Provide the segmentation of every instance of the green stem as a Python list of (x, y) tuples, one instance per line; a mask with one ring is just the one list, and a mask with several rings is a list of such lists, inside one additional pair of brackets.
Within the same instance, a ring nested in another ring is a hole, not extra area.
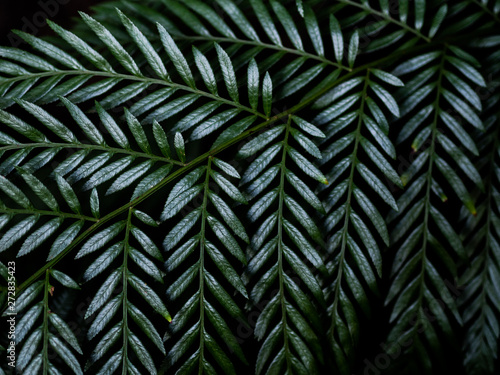
[(393, 18), (389, 15), (380, 11), (378, 11), (368, 6), (349, 0), (339, 0), (339, 2), (359, 8), (368, 12), (372, 15), (385, 19), (385, 20), (394, 24), (412, 33), (429, 43), (432, 40), (421, 33), (421, 32), (409, 26), (405, 23), (397, 20)]
[(60, 75), (64, 76), (79, 75), (83, 76), (88, 75), (94, 77), (106, 77), (134, 81), (145, 82), (170, 87), (203, 96), (215, 101), (238, 108), (239, 109), (251, 113), (264, 119), (268, 118), (264, 114), (238, 103), (204, 91), (185, 85), (164, 80), (118, 73), (88, 70), (58, 70), (54, 71), (35, 73), (5, 79), (1, 81), (2, 85), (5, 85), (11, 82), (15, 82), (30, 79), (56, 76)]
[(127, 353), (128, 349), (128, 300), (127, 296), (128, 278), (128, 267), (129, 245), (129, 238), (131, 227), (132, 207), (129, 207), (125, 231), (123, 263), (122, 268), (122, 282), (123, 286), (122, 295), (122, 301), (123, 323), (122, 325), (123, 337), (122, 370), (122, 375), (127, 375), (128, 371), (128, 366), (127, 361), (128, 357)]
[(477, 0), (469, 0), (473, 3), (479, 7), (486, 13), (492, 17), (495, 21), (495, 22), (500, 23), (500, 19), (497, 14), (496, 14), (486, 5), (482, 2)]
[[(217, 154), (235, 144), (242, 141), (251, 135), (268, 126), (273, 124), (277, 121), (295, 113), (306, 107), (337, 85), (344, 81), (369, 68), (378, 66), (388, 61), (394, 60), (393, 56), (389, 55), (377, 60), (376, 60), (355, 69), (325, 87), (314, 95), (296, 105), (290, 109), (286, 110), (247, 130), (239, 135), (215, 148), (197, 157), (183, 167), (168, 176), (159, 183), (148, 190), (140, 196), (130, 202), (106, 215), (80, 235), (63, 251), (37, 271), (22, 284), (18, 287), (20, 292), (42, 275), (45, 270), (54, 266), (89, 235), (103, 225), (124, 212), (129, 208), (137, 205), (151, 196), (175, 179), (206, 160), (209, 157)], [(414, 53), (428, 49), (431, 44), (425, 46), (421, 46), (400, 52), (397, 58), (401, 58), (409, 53)]]
[(351, 71), (352, 69), (337, 63), (328, 59), (323, 56), (316, 55), (300, 50), (289, 48), (283, 46), (265, 43), (257, 41), (245, 40), (240, 39), (236, 38), (222, 37), (206, 36), (177, 36), (174, 38), (179, 40), (200, 41), (206, 41), (222, 43), (226, 42), (230, 43), (239, 44), (252, 45), (264, 48), (265, 49), (272, 49), (286, 53), (298, 55), (310, 59), (316, 60), (329, 65), (334, 66), (342, 70)]
[[(422, 267), (420, 273), (420, 287), (418, 301), (418, 307), (415, 311), (421, 312), (425, 289), (425, 281), (426, 259), (427, 247), (429, 231), (428, 232), (431, 203), (432, 173), (433, 169), (436, 139), (438, 131), (437, 126), (439, 115), (439, 104), (442, 93), (442, 84), (446, 51), (446, 47), (442, 54), (442, 55), (439, 67), (439, 74), (437, 84), (437, 89), (436, 98), (433, 104), (434, 108), (434, 117), (432, 125), (431, 142), (429, 156), (429, 167), (427, 173), (425, 204), (424, 214), (423, 235), (423, 242), (421, 254)], [(420, 322), (420, 319), (417, 324), (413, 325), (413, 334), (417, 333), (417, 328)], [(417, 318), (421, 318), (420, 312)]]
[(49, 311), (48, 298), (50, 291), (50, 287), (49, 279), (50, 271), (48, 268), (45, 272), (44, 297), (43, 302), (44, 315), (43, 320), (43, 330), (42, 337), (43, 341), (42, 366), (43, 375), (47, 375), (49, 366), (48, 350), (49, 344), (49, 330), (48, 326), (49, 316)]
[(280, 174), (279, 197), (278, 195), (279, 203), (277, 223), (278, 227), (278, 266), (279, 288), (281, 303), (282, 318), (283, 326), (284, 340), (285, 356), (287, 363), (287, 368), (290, 373), (292, 373), (292, 365), (290, 361), (290, 356), (286, 354), (290, 351), (286, 328), (287, 322), (285, 299), (284, 274), (283, 249), (283, 204), (285, 196), (284, 190), (286, 167), (286, 159), (291, 120), (291, 116), (288, 116), (286, 127), (285, 137), (283, 143), (283, 149), (282, 158), (280, 166)]
[(362, 95), (362, 99), (359, 111), (357, 128), (356, 129), (355, 143), (352, 155), (351, 166), (346, 204), (344, 223), (342, 230), (342, 241), (338, 266), (338, 272), (335, 283), (335, 289), (332, 313), (332, 328), (330, 334), (334, 335), (335, 320), (335, 316), (339, 298), (341, 281), (342, 280), (344, 263), (347, 244), (347, 239), (349, 224), (349, 220), (351, 212), (351, 206), (352, 194), (354, 187), (354, 175), (358, 161), (357, 158), (357, 153), (361, 136), (361, 132), (363, 120), (363, 116), (366, 96), (369, 83), (369, 77), (370, 73), (367, 69)]
[(120, 154), (125, 154), (140, 158), (145, 158), (181, 166), (185, 166), (185, 164), (176, 160), (172, 159), (136, 151), (105, 146), (77, 143), (32, 143), (16, 144), (0, 147), (0, 151), (29, 148), (62, 148), (81, 149), (102, 151)]
[(200, 254), (199, 277), (199, 287), (200, 309), (200, 338), (199, 375), (203, 374), (204, 346), (204, 336), (205, 332), (204, 325), (205, 312), (204, 301), (204, 289), (205, 277), (204, 273), (205, 269), (204, 266), (205, 244), (205, 233), (206, 227), (208, 198), (210, 174), (211, 174), (211, 168), (212, 156), (208, 157), (206, 176), (204, 183), (204, 194), (203, 196), (201, 225), (200, 236)]
[(38, 210), (33, 208), (31, 209), (18, 209), (4, 208), (0, 208), (0, 214), (4, 213), (5, 214), (11, 214), (18, 215), (16, 214), (35, 215), (46, 215), (57, 216), (63, 218), (67, 218), (83, 220), (94, 222), (98, 222), (100, 220), (93, 217), (82, 215), (67, 213), (54, 211)]

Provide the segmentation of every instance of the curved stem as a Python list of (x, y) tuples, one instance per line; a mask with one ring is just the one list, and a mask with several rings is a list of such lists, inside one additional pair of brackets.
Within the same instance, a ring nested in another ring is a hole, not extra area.
[(362, 95), (362, 99), (360, 107), (358, 121), (355, 138), (355, 143), (352, 155), (351, 165), (351, 169), (349, 177), (348, 193), (345, 205), (346, 205), (344, 217), (344, 224), (342, 230), (342, 242), (341, 246), (337, 277), (335, 282), (334, 303), (333, 301), (331, 330), (330, 335), (334, 335), (335, 319), (336, 310), (338, 304), (344, 264), (347, 245), (347, 239), (349, 224), (349, 220), (351, 212), (351, 204), (352, 194), (354, 187), (354, 174), (358, 160), (357, 159), (357, 152), (361, 136), (361, 131), (363, 119), (362, 114), (364, 113), (365, 99), (367, 95), (367, 91), (369, 82), (369, 70), (367, 70)]
[(205, 278), (205, 267), (204, 263), (205, 249), (205, 235), (207, 215), (207, 210), (209, 186), (209, 182), (210, 178), (212, 157), (208, 157), (206, 175), (204, 185), (204, 191), (201, 212), (202, 216), (201, 220), (200, 239), (199, 281), (200, 315), (200, 354), (199, 359), (200, 363), (199, 368), (199, 375), (203, 374), (204, 346), (204, 338), (205, 330), (204, 326), (205, 312), (204, 288)]
[(176, 36), (175, 39), (181, 40), (185, 39), (191, 41), (213, 41), (221, 43), (228, 42), (228, 43), (239, 44), (251, 45), (268, 49), (272, 49), (286, 53), (293, 54), (300, 56), (305, 57), (309, 59), (316, 60), (329, 65), (334, 66), (342, 70), (351, 71), (352, 69), (337, 63), (328, 59), (323, 56), (312, 54), (304, 51), (286, 47), (279, 45), (265, 43), (258, 41), (238, 39), (238, 38), (221, 37), (207, 36), (186, 36)]
[(60, 75), (63, 76), (80, 75), (82, 76), (87, 75), (95, 77), (104, 77), (120, 79), (124, 80), (144, 82), (170, 87), (206, 97), (212, 100), (220, 102), (224, 104), (232, 106), (265, 119), (268, 118), (263, 114), (239, 103), (232, 101), (202, 90), (185, 85), (155, 78), (110, 72), (87, 70), (57, 70), (47, 72), (35, 73), (9, 78), (1, 81), (2, 85), (5, 85), (11, 82), (21, 81), (36, 78), (51, 77)]
[(278, 195), (279, 203), (277, 223), (278, 227), (278, 267), (279, 291), (281, 302), (282, 319), (283, 325), (285, 357), (287, 362), (287, 367), (288, 371), (291, 371), (292, 365), (290, 361), (290, 356), (286, 354), (290, 351), (288, 339), (286, 330), (287, 320), (285, 300), (284, 274), (283, 255), (283, 215), (284, 189), (286, 165), (286, 159), (291, 120), (291, 116), (288, 116), (286, 127), (285, 137), (283, 143), (283, 147), (282, 160), (280, 166), (280, 176), (279, 197)]
[(4, 146), (0, 147), (0, 151), (29, 148), (64, 148), (79, 149), (104, 151), (113, 153), (130, 155), (136, 157), (145, 158), (156, 161), (160, 161), (181, 166), (185, 166), (185, 164), (176, 160), (160, 156), (149, 154), (128, 149), (123, 149), (105, 146), (80, 143), (45, 143), (42, 142), (38, 143), (23, 143)]
[(17, 215), (15, 214), (38, 215), (44, 215), (57, 216), (63, 218), (67, 218), (76, 219), (94, 222), (98, 222), (100, 220), (93, 217), (82, 215), (67, 213), (55, 211), (42, 210), (32, 209), (21, 209), (1, 208), (0, 206), (0, 214), (4, 213), (5, 214), (12, 214)]
[(383, 12), (374, 9), (370, 7), (356, 2), (351, 0), (339, 0), (339, 2), (356, 7), (366, 11), (375, 16), (385, 19), (385, 20), (394, 24), (412, 33), (429, 43), (432, 40), (421, 33), (421, 32), (409, 26), (405, 23), (397, 20), (393, 18), (389, 15)]
[(129, 207), (128, 213), (125, 232), (124, 247), (123, 259), (122, 272), (122, 283), (123, 287), (122, 294), (122, 305), (123, 321), (122, 325), (123, 337), (122, 368), (122, 374), (125, 375), (128, 373), (128, 365), (127, 363), (128, 357), (127, 353), (128, 349), (128, 300), (127, 296), (128, 278), (128, 267), (129, 245), (129, 238), (131, 226), (132, 207)]
[(498, 15), (494, 13), (491, 9), (489, 9), (487, 5), (486, 6), (483, 2), (476, 0), (469, 0), (473, 3), (479, 7), (486, 13), (492, 17), (495, 21), (495, 22), (500, 23), (500, 19)]

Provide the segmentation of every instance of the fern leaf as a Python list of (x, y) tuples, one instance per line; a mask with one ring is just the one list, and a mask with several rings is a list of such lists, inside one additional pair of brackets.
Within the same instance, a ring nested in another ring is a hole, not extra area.
[[(399, 213), (392, 212), (388, 218), (389, 222), (398, 218), (391, 241), (394, 245), (399, 244), (392, 270), (394, 281), (385, 303), (395, 302), (391, 319), (399, 318), (389, 336), (391, 340), (406, 332), (407, 336), (415, 339), (416, 358), (429, 355), (422, 345), (422, 338), (417, 335), (416, 325), (408, 326), (409, 319), (413, 316), (417, 316), (417, 323), (428, 327), (429, 323), (425, 318), (424, 309), (428, 307), (433, 311), (441, 327), (449, 327), (454, 320), (461, 323), (456, 304), (443, 280), (445, 276), (436, 274), (436, 263), (446, 262), (454, 256), (464, 257), (465, 253), (461, 240), (446, 217), (440, 212), (443, 206), (433, 203), (432, 195), (436, 194), (440, 200), (450, 201), (441, 188), (437, 189), (437, 179), (440, 173), (448, 182), (450, 187), (472, 215), (478, 214), (474, 202), (464, 184), (462, 175), (457, 174), (452, 166), (441, 157), (442, 148), (455, 164), (463, 169), (468, 177), (479, 186), (483, 186), (479, 175), (466, 153), (462, 153), (453, 141), (436, 132), (442, 118), (447, 125), (447, 118), (439, 115), (445, 111), (447, 104), (457, 109), (457, 96), (442, 88), (447, 69), (454, 67), (463, 74), (456, 64), (455, 58), (449, 59), (447, 50), (418, 57), (422, 69), (432, 63), (438, 65), (426, 81), (407, 85), (403, 90), (416, 90), (415, 85), (427, 85), (430, 89), (422, 95), (409, 96), (402, 105), (402, 112), (406, 115), (428, 95), (434, 92), (436, 96), (433, 104), (429, 111), (412, 122), (408, 122), (402, 130), (405, 139), (423, 126), (426, 117), (434, 114), (430, 131), (420, 141), (418, 134), (412, 145), (417, 150), (424, 141), (430, 146), (422, 151), (402, 177), (403, 182), (413, 181), (399, 200)], [(472, 125), (482, 127), (482, 123), (469, 105), (460, 100), (461, 109), (459, 113)], [(438, 332), (423, 331), (427, 340), (434, 340), (436, 347), (443, 346), (442, 339), (438, 336)], [(433, 302), (433, 298), (443, 301), (449, 312), (439, 311)], [(440, 255), (431, 261), (430, 254), (436, 249), (448, 249), (436, 252)], [(415, 269), (421, 269), (421, 274), (412, 280), (410, 276)], [(450, 329), (442, 328), (444, 335), (452, 339), (453, 335)], [(410, 66), (406, 62), (404, 67), (397, 67), (396, 71), (407, 71)], [(473, 77), (468, 75), (459, 79), (463, 82), (465, 77), (481, 82)], [(437, 80), (432, 86), (428, 82), (433, 76)], [(425, 197), (419, 203), (414, 203), (423, 193)], [(402, 307), (410, 303), (412, 307), (403, 311)], [(417, 223), (425, 223), (415, 228)], [(431, 288), (431, 284), (435, 287), (435, 292)]]
[[(112, 349), (114, 343), (119, 337), (123, 337), (122, 346), (117, 353), (126, 352), (131, 348), (137, 355), (139, 362), (152, 374), (156, 373), (156, 367), (150, 355), (146, 350), (144, 344), (131, 330), (129, 326), (129, 317), (137, 322), (140, 328), (162, 353), (166, 353), (156, 329), (140, 310), (132, 304), (129, 291), (132, 287), (151, 308), (164, 317), (168, 321), (172, 320), (165, 306), (154, 290), (143, 281), (141, 277), (132, 273), (129, 261), (134, 262), (142, 273), (162, 283), (162, 275), (157, 265), (143, 253), (129, 245), (132, 235), (143, 247), (154, 246), (148, 236), (141, 231), (137, 234), (138, 230), (132, 223), (133, 212), (130, 208), (125, 222), (118, 223), (96, 234), (85, 243), (77, 257), (83, 256), (101, 249), (120, 234), (124, 234), (124, 240), (109, 246), (86, 271), (84, 278), (90, 280), (110, 267), (119, 255), (123, 256), (121, 267), (108, 277), (93, 299), (87, 311), (86, 316), (98, 313), (88, 332), (89, 339), (93, 339), (102, 332), (104, 332), (111, 319), (122, 306), (121, 324), (107, 332), (100, 340), (95, 349), (87, 366), (93, 365), (106, 353)], [(133, 365), (126, 357), (117, 366), (126, 371)], [(121, 281), (122, 289), (117, 296), (110, 300), (109, 299), (115, 288), (119, 286)], [(105, 370), (106, 365), (100, 369)]]
[[(242, 194), (213, 167), (217, 167), (230, 176), (239, 178), (239, 174), (227, 163), (216, 158), (209, 158), (207, 166), (198, 168), (179, 181), (171, 190), (162, 218), (164, 220), (172, 218), (196, 196), (201, 193), (203, 197), (201, 206), (192, 211), (179, 222), (165, 238), (164, 247), (170, 251), (177, 247), (166, 262), (166, 268), (170, 270), (185, 262), (198, 246), (199, 251), (198, 260), (168, 288), (167, 294), (172, 300), (176, 300), (183, 295), (187, 287), (197, 279), (199, 285), (195, 294), (184, 307), (174, 315), (172, 330), (174, 334), (187, 330), (168, 355), (166, 366), (170, 367), (176, 364), (180, 355), (192, 351), (194, 337), (200, 337), (194, 355), (201, 365), (209, 360), (205, 355), (204, 347), (208, 349), (213, 356), (213, 365), (218, 366), (227, 373), (234, 373), (233, 364), (225, 355), (215, 339), (206, 333), (208, 328), (205, 318), (207, 317), (224, 342), (235, 352), (242, 361), (246, 360), (230, 329), (222, 320), (210, 301), (214, 297), (232, 315), (241, 317), (242, 313), (223, 286), (217, 283), (209, 271), (212, 260), (224, 280), (229, 283), (229, 287), (237, 290), (246, 298), (246, 290), (237, 272), (226, 254), (226, 250), (240, 262), (246, 263), (245, 257), (232, 233), (248, 241), (245, 229), (229, 205), (215, 192), (210, 184), (211, 179), (217, 183), (230, 198), (234, 199)], [(193, 315), (195, 310), (199, 311), (199, 318), (194, 326), (186, 327), (189, 317)], [(210, 202), (229, 227), (230, 230), (209, 211)], [(183, 239), (194, 225), (199, 225), (199, 233), (188, 239)], [(204, 182), (197, 186), (187, 199), (180, 198), (193, 190), (193, 186), (204, 175)], [(169, 207), (174, 201), (179, 208), (173, 212)], [(218, 242), (212, 242), (209, 227)], [(213, 297), (207, 291), (210, 290)]]
[(478, 202), (477, 217), (470, 217), (464, 209), (461, 213), (464, 229), (463, 233), (464, 243), (470, 264), (464, 271), (460, 278), (460, 285), (464, 286), (463, 292), (459, 297), (458, 301), (466, 329), (466, 333), (463, 348), (465, 354), (463, 362), (468, 372), (472, 374), (489, 373), (494, 371), (495, 366), (494, 361), (497, 357), (498, 331), (496, 327), (498, 323), (498, 262), (500, 255), (498, 241), (499, 228), (498, 215), (498, 183), (497, 178), (498, 132), (496, 128), (498, 121), (498, 111), (494, 108), (498, 101), (498, 96), (494, 95), (487, 100), (489, 111), (484, 114), (485, 133), (478, 135), (478, 144), (481, 148), (481, 155), (476, 164), (488, 189), (476, 189), (475, 193)]
[[(262, 224), (251, 242), (253, 257), (250, 262), (244, 276), (247, 281), (258, 272), (263, 275), (252, 288), (251, 297), (254, 303), (258, 303), (269, 291), (276, 277), (279, 284), (279, 292), (267, 305), (258, 319), (255, 332), (258, 338), (267, 337), (262, 346), (257, 359), (257, 373), (261, 373), (267, 365), (269, 372), (279, 363), (272, 362), (266, 365), (272, 352), (278, 350), (277, 358), (286, 363), (288, 371), (292, 371), (293, 364), (306, 368), (311, 374), (317, 371), (314, 357), (322, 360), (322, 353), (316, 345), (317, 325), (313, 328), (307, 323), (302, 314), (307, 314), (309, 302), (305, 304), (306, 293), (311, 293), (316, 299), (320, 307), (325, 301), (318, 282), (312, 272), (307, 269), (306, 262), (311, 262), (317, 269), (325, 269), (317, 250), (313, 248), (297, 227), (285, 218), (285, 206), (291, 211), (302, 225), (314, 232), (315, 223), (306, 215), (304, 209), (286, 193), (292, 191), (286, 183), (289, 172), (288, 168), (291, 160), (295, 162), (296, 167), (310, 175), (312, 166), (308, 160), (301, 156), (289, 145), (294, 133), (298, 135), (298, 130), (292, 127), (292, 117), (288, 117), (283, 141), (275, 145), (277, 150), (270, 155), (266, 151), (262, 153), (264, 164), (259, 160), (260, 156), (251, 164), (243, 176), (243, 182), (258, 181), (258, 174), (267, 175), (268, 163), (281, 153), (281, 159), (273, 176), (279, 175), (278, 186), (272, 191), (272, 199), (268, 198), (270, 192), (257, 200), (249, 211), (249, 216), (252, 221), (259, 219)], [(300, 280), (298, 285), (284, 274), (287, 265), (291, 267)], [(278, 212), (260, 220), (260, 217), (270, 210), (270, 205), (275, 199)], [(274, 255), (279, 260), (266, 273), (262, 268)], [(304, 329), (297, 333), (291, 324), (295, 319), (299, 319)], [(278, 325), (272, 328), (271, 323), (276, 315), (281, 316)], [(325, 179), (314, 166), (314, 178)], [(288, 348), (291, 344), (299, 351), (299, 358)], [(275, 130), (271, 129), (262, 134), (266, 137)], [(270, 239), (266, 239), (276, 229), (277, 234)], [(305, 293), (299, 286), (302, 281), (305, 285)], [(259, 152), (255, 148), (250, 153)], [(277, 179), (273, 177), (267, 181)], [(301, 313), (293, 306), (297, 306)], [(276, 347), (278, 340), (280, 346)], [(285, 365), (280, 362), (279, 366)], [(296, 249), (300, 252), (299, 256)]]
[[(21, 330), (20, 335), (16, 337), (16, 344), (22, 345), (16, 365), (17, 371), (32, 371), (37, 372), (41, 368), (55, 368), (51, 362), (53, 358), (48, 355), (49, 348), (55, 351), (60, 359), (65, 363), (63, 372), (70, 369), (73, 374), (84, 374), (74, 351), (82, 356), (82, 350), (76, 336), (66, 322), (53, 309), (49, 309), (49, 299), (53, 296), (55, 289), (50, 283), (51, 276), (62, 284), (74, 288), (79, 286), (70, 277), (57, 270), (46, 271), (44, 281), (40, 280), (18, 297), (17, 311), (21, 312), (35, 300), (39, 299), (41, 294), (42, 300), (24, 313), (19, 323)], [(58, 334), (60, 339), (48, 330), (50, 325)], [(42, 324), (33, 330), (33, 326), (39, 324), (40, 316), (43, 316)], [(39, 346), (42, 349), (37, 356)]]
[[(360, 159), (360, 152), (365, 152), (387, 179), (401, 186), (399, 179), (387, 157), (395, 158), (394, 146), (385, 134), (383, 125), (388, 122), (386, 114), (379, 108), (377, 103), (383, 102), (394, 116), (399, 114), (398, 106), (392, 96), (377, 80), (384, 81), (384, 84), (401, 85), (400, 81), (388, 73), (367, 71), (364, 77), (356, 77), (342, 84), (346, 88), (338, 90), (332, 96), (329, 92), (316, 100), (315, 107), (321, 110), (314, 121), (324, 127), (325, 136), (323, 143), (328, 145), (321, 161), (322, 166), (331, 166), (331, 171), (327, 178), (333, 189), (323, 188), (324, 200), (327, 214), (324, 218), (324, 226), (330, 235), (327, 247), (330, 254), (328, 258), (329, 275), (328, 284), (331, 322), (327, 337), (331, 348), (336, 354), (335, 362), (341, 372), (346, 374), (352, 364), (355, 346), (357, 342), (358, 318), (352, 314), (358, 304), (365, 314), (370, 314), (368, 295), (364, 288), (364, 282), (374, 294), (378, 296), (377, 277), (382, 277), (382, 263), (381, 254), (377, 238), (382, 239), (388, 245), (389, 237), (387, 228), (377, 206), (373, 201), (373, 192), (389, 206), (397, 209), (396, 203), (389, 189)], [(354, 143), (351, 155), (339, 160), (337, 154)], [(335, 142), (327, 143), (340, 130), (351, 132)], [(359, 83), (363, 83), (362, 91), (345, 97), (354, 88), (358, 89)], [(376, 117), (367, 111), (377, 106)], [(372, 102), (368, 105), (368, 93), (373, 92)], [(360, 176), (365, 184), (355, 182)], [(360, 216), (359, 206), (366, 216)], [(372, 233), (372, 224), (378, 234)], [(386, 155), (377, 150), (379, 146)], [(355, 110), (350, 108), (356, 104)]]
[[(16, 31), (29, 45), (18, 49), (0, 46), (0, 264), (0, 303), (13, 313), (12, 292), (18, 293), (18, 373), (205, 373), (310, 374), (382, 371), (378, 354), (372, 368), (367, 350), (386, 333), (385, 354), (391, 357), (388, 373), (406, 374), (464, 370), (468, 374), (493, 374), (497, 365), (499, 288), (496, 281), (498, 272), (497, 107), (499, 1), (495, 0), (426, 1), (306, 0), (291, 1), (107, 0), (81, 16), (70, 31), (49, 20), (54, 36), (40, 38)], [(18, 256), (28, 265), (16, 275), (22, 283), (14, 287), (11, 257)], [(79, 297), (91, 295), (84, 315), (72, 310)], [(78, 336), (65, 321), (74, 316), (83, 334)], [(365, 325), (377, 321), (377, 336), (370, 337)], [(449, 286), (460, 274), (466, 290)], [(461, 354), (463, 364), (448, 358)], [(70, 276), (58, 271), (61, 266), (71, 271)], [(385, 300), (388, 315), (380, 308)]]

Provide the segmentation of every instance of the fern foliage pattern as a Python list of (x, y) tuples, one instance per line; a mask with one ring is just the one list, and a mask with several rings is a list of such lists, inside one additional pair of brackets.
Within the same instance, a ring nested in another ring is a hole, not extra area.
[(4, 317), (17, 319), (14, 343), (0, 338), (0, 352), (16, 353), (13, 365), (19, 373), (165, 374), (302, 374), (341, 373), (433, 374), (448, 371), (470, 375), (497, 373), (500, 312), (499, 84), (500, 6), (497, 0), (426, 1), (310, 0), (164, 0), (158, 1), (108, 0), (81, 14), (69, 30), (47, 19), (53, 35), (44, 38), (14, 30), (24, 42), (22, 48), (0, 47), (0, 300)]
[[(392, 233), (392, 240), (395, 244), (404, 239), (395, 256), (391, 272), (395, 277), (387, 298), (387, 303), (394, 302), (391, 320), (400, 318), (391, 333), (394, 339), (402, 335), (414, 336), (420, 323), (431, 327), (424, 330), (425, 338), (431, 342), (437, 339), (434, 327), (430, 326), (424, 308), (431, 309), (446, 334), (452, 336), (450, 320), (442, 306), (435, 304), (435, 299), (444, 302), (447, 309), (457, 322), (461, 324), (461, 318), (453, 297), (437, 270), (436, 262), (441, 262), (448, 270), (450, 277), (456, 277), (457, 259), (466, 257), (463, 244), (451, 225), (432, 199), (443, 202), (448, 201), (448, 185), (472, 216), (477, 214), (472, 198), (456, 171), (460, 169), (478, 188), (483, 188), (482, 179), (468, 155), (478, 154), (475, 142), (466, 134), (464, 124), (481, 129), (483, 124), (471, 107), (481, 108), (479, 97), (470, 87), (466, 78), (480, 86), (486, 85), (481, 76), (469, 62), (463, 60), (464, 53), (452, 46), (450, 51), (431, 52), (399, 65), (394, 72), (400, 74), (406, 74), (416, 69), (421, 69), (419, 80), (415, 79), (414, 84), (408, 83), (404, 90), (411, 90), (417, 94), (410, 96), (402, 94), (405, 99), (401, 107), (404, 115), (409, 114), (429, 95), (436, 94), (433, 102), (421, 109), (403, 127), (398, 137), (400, 143), (413, 136), (411, 147), (418, 154), (409, 168), (401, 177), (408, 188), (398, 201), (400, 212), (390, 214), (388, 220), (399, 219)], [(441, 126), (449, 127), (458, 139), (451, 140)], [(450, 115), (449, 106), (460, 115), (461, 122)], [(419, 348), (419, 356), (427, 357), (425, 346)], [(447, 185), (442, 185), (435, 176), (441, 176)], [(410, 319), (417, 320), (408, 331)], [(408, 303), (414, 303), (418, 307), (408, 309)], [(457, 141), (461, 142), (466, 151), (461, 151)], [(457, 164), (454, 169), (446, 158)], [(434, 297), (432, 288), (436, 288), (438, 295)], [(445, 79), (451, 88), (445, 88)], [(438, 259), (432, 260), (433, 254)], [(422, 270), (415, 274), (416, 269)]]

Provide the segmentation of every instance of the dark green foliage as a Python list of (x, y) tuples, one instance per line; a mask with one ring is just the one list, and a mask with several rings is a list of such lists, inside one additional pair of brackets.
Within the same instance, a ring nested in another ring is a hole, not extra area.
[[(1, 300), (5, 317), (11, 312), (7, 297), (16, 261), (17, 370), (25, 374), (96, 373), (318, 374), (335, 373), (439, 374), (448, 372), (478, 375), (497, 373), (500, 327), (500, 75), (500, 1), (493, 0), (435, 1), (382, 0), (294, 1), (172, 0), (152, 1), (124, 0), (101, 3), (91, 16), (82, 12), (71, 32), (49, 21), (55, 35), (44, 39), (16, 31), (27, 43), (22, 50), (0, 46), (0, 248)], [(3, 349), (11, 344), (1, 337)]]

